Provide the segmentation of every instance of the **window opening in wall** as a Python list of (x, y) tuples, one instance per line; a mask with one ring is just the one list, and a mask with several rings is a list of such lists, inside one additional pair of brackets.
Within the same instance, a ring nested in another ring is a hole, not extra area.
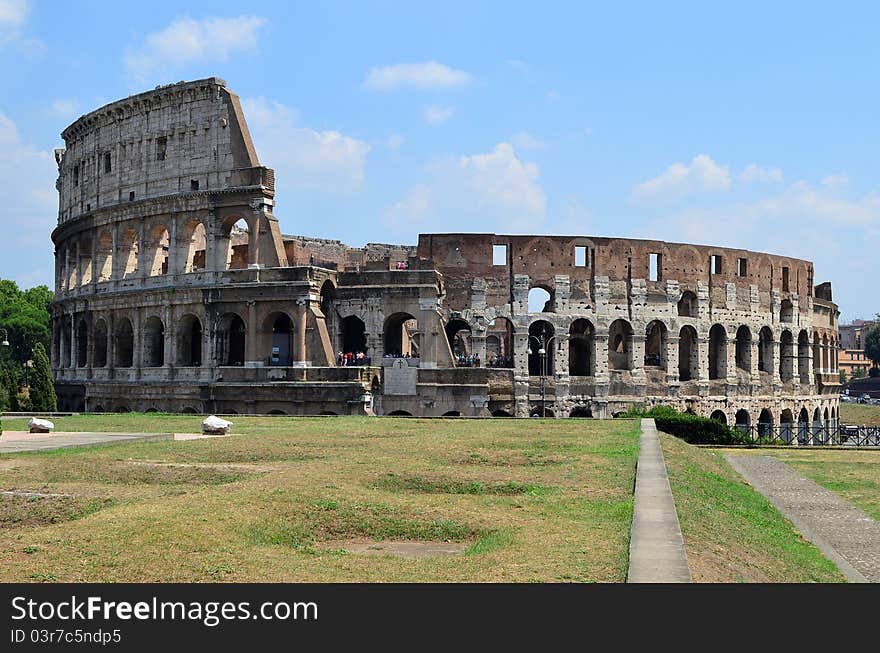
[(109, 174), (112, 170), (111, 154), (108, 152), (104, 154), (104, 172)]
[(649, 253), (649, 281), (660, 281), (660, 265), (661, 255), (658, 253)]
[(91, 204), (89, 203), (87, 203), (86, 208), (87, 211), (91, 211)]
[(738, 258), (738, 269), (737, 273), (739, 277), (743, 277), (747, 276), (747, 258)]
[(783, 292), (789, 291), (789, 267), (782, 266), (782, 288)]
[(587, 267), (587, 250), (586, 246), (575, 246), (575, 267)]
[(812, 268), (808, 268), (808, 274), (807, 283), (808, 295), (812, 297), (813, 295), (813, 272)]
[(134, 201), (135, 197), (135, 193), (134, 191), (130, 191), (129, 194), (129, 201)]
[(199, 180), (191, 180), (191, 190), (196, 191), (200, 190), (199, 189)]
[(502, 266), (507, 264), (507, 245), (493, 245), (493, 265), (498, 266)]
[(167, 151), (167, 137), (159, 137), (156, 141), (156, 156), (158, 161), (163, 161), (166, 159)]
[(73, 171), (73, 182), (74, 186), (78, 186), (79, 184), (79, 166), (74, 166)]
[(722, 257), (719, 255), (711, 255), (711, 274), (722, 274), (723, 270)]

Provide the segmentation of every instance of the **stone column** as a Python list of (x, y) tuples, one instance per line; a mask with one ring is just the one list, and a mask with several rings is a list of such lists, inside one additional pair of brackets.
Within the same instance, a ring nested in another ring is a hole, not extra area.
[(261, 260), (261, 255), (260, 246), (263, 218), (262, 210), (258, 209), (252, 210), (252, 218), (250, 222), (250, 230), (248, 242), (248, 265), (259, 265)]
[(698, 372), (696, 380), (698, 388), (698, 392), (700, 396), (707, 396), (709, 392), (709, 341), (708, 337), (704, 338), (697, 333), (696, 346), (698, 353)]
[(118, 282), (122, 275), (122, 271), (120, 268), (120, 254), (118, 246), (119, 240), (119, 228), (118, 224), (113, 226), (111, 231), (112, 245), (112, 251), (110, 255), (112, 256), (111, 265), (111, 278), (114, 282)]
[(753, 338), (750, 345), (750, 371), (752, 390), (752, 394), (758, 394), (760, 386), (759, 353), (759, 339)]
[(169, 233), (168, 274), (169, 277), (182, 273), (184, 271), (180, 267), (180, 245), (178, 241), (178, 217), (176, 213), (171, 213), (168, 227)]
[(78, 359), (78, 320), (76, 312), (71, 312), (71, 319), (70, 343), (71, 361), (71, 367), (73, 371), (73, 377), (76, 379), (79, 360)]
[(143, 363), (143, 336), (141, 327), (142, 321), (141, 316), (142, 310), (139, 308), (133, 311), (133, 355), (132, 359), (133, 375), (133, 379), (139, 379), (141, 375), (141, 370)]
[(116, 358), (115, 355), (116, 344), (115, 313), (111, 311), (106, 317), (107, 329), (107, 363), (106, 367), (108, 371), (108, 378), (112, 379), (115, 375)]
[(307, 348), (308, 300), (297, 300), (296, 313), (297, 322), (296, 337), (296, 359), (302, 366), (307, 366), (309, 362)]
[(732, 337), (728, 337), (726, 345), (726, 350), (725, 354), (726, 358), (726, 381), (728, 386), (732, 385), (736, 386), (738, 382), (736, 355), (736, 349), (737, 341), (735, 335)]
[[(175, 308), (173, 304), (169, 304), (164, 312), (163, 318), (165, 325), (164, 354), (164, 363), (163, 367), (173, 375), (173, 369), (175, 365), (175, 360), (174, 355), (177, 350), (176, 343), (177, 330), (175, 327)], [(169, 271), (170, 269), (170, 261), (169, 263)]]
[(257, 337), (258, 331), (257, 326), (256, 305), (256, 301), (247, 301), (248, 311), (248, 316), (246, 328), (245, 367), (258, 367), (260, 363), (258, 359), (257, 348)]
[(680, 336), (667, 335), (666, 348), (666, 376), (667, 384), (678, 384), (680, 380), (679, 377), (679, 350)]
[(772, 381), (774, 389), (774, 393), (778, 394), (781, 390), (782, 381), (780, 373), (781, 363), (781, 341), (774, 339), (771, 344), (773, 362), (772, 373)]

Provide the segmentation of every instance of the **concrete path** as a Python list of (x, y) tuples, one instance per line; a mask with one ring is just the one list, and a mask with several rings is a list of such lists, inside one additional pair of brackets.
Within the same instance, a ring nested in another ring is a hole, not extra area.
[(658, 435), (653, 419), (641, 419), (640, 453), (638, 458), (630, 549), (630, 560), (627, 583), (691, 583), (692, 579)]
[(838, 567), (851, 582), (880, 582), (880, 523), (856, 508), (836, 494), (823, 488), (811, 480), (803, 478), (791, 467), (778, 459), (764, 456), (725, 454), (728, 463), (743, 476), (747, 482), (760, 492)]
[(172, 434), (143, 434), (109, 433), (67, 432), (56, 432), (48, 434), (32, 434), (20, 431), (5, 431), (0, 437), (0, 454), (90, 446), (101, 446), (111, 444), (158, 440), (167, 440), (172, 439)]

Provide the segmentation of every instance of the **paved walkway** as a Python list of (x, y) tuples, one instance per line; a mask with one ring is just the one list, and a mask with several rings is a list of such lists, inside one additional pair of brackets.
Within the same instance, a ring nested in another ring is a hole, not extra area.
[(48, 434), (32, 434), (21, 431), (5, 431), (0, 437), (0, 453), (5, 454), (29, 451), (48, 450), (77, 447), (107, 445), (116, 443), (172, 439), (172, 434), (143, 434), (109, 433), (67, 432), (56, 432)]
[(851, 582), (880, 582), (880, 523), (856, 508), (836, 494), (797, 474), (793, 468), (773, 457), (725, 454), (725, 458), (752, 486), (760, 492), (830, 559), (834, 562)]
[(641, 419), (640, 453), (638, 458), (630, 549), (630, 560), (627, 583), (688, 583), (692, 580), (673, 498), (657, 431), (653, 419)]

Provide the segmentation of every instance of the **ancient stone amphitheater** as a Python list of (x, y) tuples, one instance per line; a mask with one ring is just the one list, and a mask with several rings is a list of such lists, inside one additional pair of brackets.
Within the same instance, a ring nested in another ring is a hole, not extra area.
[(66, 148), (58, 150), (59, 220), (52, 236), (56, 255), (56, 300), (53, 306), (53, 365), (62, 409), (85, 411), (143, 411), (239, 413), (609, 417), (632, 406), (662, 403), (740, 424), (835, 425), (838, 410), (837, 317), (829, 282), (816, 285), (810, 261), (721, 247), (614, 238), (475, 234), (421, 234), (417, 245), (370, 244), (358, 249), (336, 241), (284, 235), (274, 214), (274, 171), (260, 164), (237, 96), (218, 77), (166, 86), (115, 102), (83, 116), (62, 132)]

